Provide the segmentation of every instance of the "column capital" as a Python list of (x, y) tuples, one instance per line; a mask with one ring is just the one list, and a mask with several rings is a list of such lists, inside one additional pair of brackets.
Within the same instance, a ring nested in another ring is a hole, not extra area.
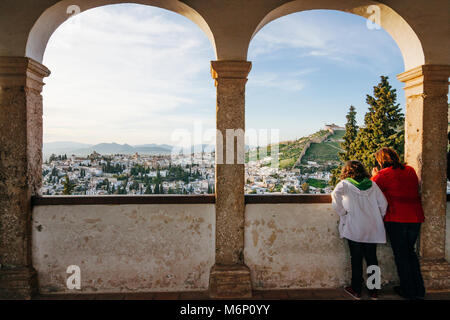
[(39, 91), (41, 91), (44, 84), (42, 79), (50, 75), (50, 70), (35, 60), (25, 57), (12, 57), (2, 56), (0, 59), (0, 86), (22, 86)]
[(216, 84), (219, 79), (243, 79), (247, 80), (247, 77), (252, 67), (252, 63), (248, 61), (230, 60), (220, 60), (218, 61), (211, 61), (211, 72), (212, 78), (216, 80)]
[(450, 65), (434, 65), (430, 64), (428, 65), (422, 65), (406, 71), (397, 75), (397, 79), (405, 84), (405, 89), (409, 89), (415, 87), (423, 85), (434, 87), (438, 86), (439, 87), (445, 86), (448, 87), (448, 79), (450, 76)]

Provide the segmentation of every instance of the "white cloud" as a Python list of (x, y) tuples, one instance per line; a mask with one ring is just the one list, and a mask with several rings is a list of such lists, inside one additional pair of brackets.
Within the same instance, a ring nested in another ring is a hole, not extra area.
[(383, 63), (388, 64), (390, 55), (398, 53), (398, 48), (394, 41), (385, 41), (389, 36), (383, 29), (377, 30), (369, 30), (366, 26), (366, 19), (352, 14), (326, 10), (316, 10), (292, 14), (271, 22), (256, 34), (250, 46), (249, 56), (251, 60), (274, 60), (286, 54), (299, 58), (310, 56), (333, 60), (370, 68), (370, 63), (361, 63), (361, 59), (372, 61), (372, 64)]
[[(215, 103), (215, 89), (210, 74), (210, 61), (215, 55), (207, 38), (197, 26), (183, 17), (154, 7), (131, 5), (115, 5), (89, 10), (68, 20), (53, 35), (49, 42), (43, 62), (53, 73), (46, 81), (47, 85), (44, 90), (44, 141), (69, 140), (92, 143), (107, 141), (135, 144), (156, 142), (167, 143), (170, 131), (181, 125), (188, 126), (192, 115), (202, 112), (209, 121), (214, 125)], [(175, 123), (169, 116), (176, 113), (185, 121)]]
[(252, 87), (275, 88), (280, 90), (295, 91), (299, 91), (304, 88), (304, 84), (302, 81), (291, 75), (272, 73), (260, 73), (253, 76), (249, 79), (248, 86)]
[(274, 88), (284, 91), (301, 91), (305, 86), (306, 82), (305, 77), (319, 70), (318, 68), (303, 68), (305, 69), (294, 70), (287, 72), (266, 72), (268, 71), (257, 72), (249, 77), (248, 85), (247, 86), (251, 87)]

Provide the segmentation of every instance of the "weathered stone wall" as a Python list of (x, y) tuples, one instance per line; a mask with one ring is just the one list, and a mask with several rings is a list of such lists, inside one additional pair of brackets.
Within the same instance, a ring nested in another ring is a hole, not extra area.
[[(253, 289), (267, 289), (284, 288), (288, 289), (305, 288), (328, 288), (339, 287), (349, 283), (351, 274), (350, 269), (350, 255), (346, 241), (340, 238), (338, 232), (338, 216), (333, 210), (330, 204), (251, 204), (246, 206), (245, 252), (245, 262), (252, 272)], [(383, 283), (398, 282), (391, 249), (388, 245), (379, 245), (377, 250)]]
[[(69, 292), (65, 285), (67, 277), (66, 268), (72, 264), (80, 266), (82, 274), (82, 292), (124, 292), (208, 290), (209, 269), (214, 263), (214, 205), (160, 205), (80, 206), (38, 206), (33, 209), (33, 264), (38, 272), (40, 291), (46, 293), (60, 293)], [(248, 204), (246, 209), (245, 248), (244, 255), (245, 263), (250, 267), (254, 289), (299, 288), (326, 288), (344, 286), (350, 279), (350, 257), (346, 241), (338, 237), (338, 216), (333, 211), (330, 204)], [(378, 245), (378, 255), (384, 284), (398, 281), (390, 245)], [(450, 205), (447, 209), (446, 257), (450, 260)]]
[(312, 143), (321, 143), (327, 139), (330, 135), (334, 134), (334, 131), (332, 131), (323, 136), (319, 138), (314, 138), (307, 142), (307, 143), (300, 154), (298, 159), (295, 164), (294, 167), (301, 164), (301, 161), (304, 156), (309, 148), (310, 148)]
[(447, 262), (450, 262), (450, 207), (449, 202), (447, 202), (446, 217), (446, 236), (445, 251), (445, 255)]
[(190, 205), (97, 205), (63, 206), (38, 206), (33, 209), (32, 248), (33, 264), (38, 273), (39, 288), (41, 293), (74, 293), (78, 290), (70, 290), (66, 289), (67, 269), (68, 265), (78, 265), (81, 270), (81, 293), (103, 292), (195, 291), (207, 290), (210, 270), (214, 262), (215, 209), (213, 204)]

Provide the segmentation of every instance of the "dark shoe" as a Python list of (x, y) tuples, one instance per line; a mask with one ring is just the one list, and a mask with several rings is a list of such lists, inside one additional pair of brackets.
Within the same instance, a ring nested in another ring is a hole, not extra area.
[(425, 300), (425, 294), (426, 294), (425, 290), (419, 290), (419, 295), (416, 296), (416, 299), (419, 300)]
[(405, 299), (411, 300), (412, 299), (414, 298), (409, 297), (405, 294), (404, 293), (400, 286), (394, 286), (393, 289), (396, 294)]
[(377, 290), (369, 290), (369, 298), (372, 300), (378, 300), (378, 294)]
[(361, 298), (361, 294), (356, 292), (356, 290), (355, 292), (351, 286), (348, 286), (344, 288), (344, 291), (355, 299), (358, 300), (362, 299)]
[(400, 286), (394, 286), (393, 289), (394, 292), (398, 295), (403, 298), (405, 298), (405, 297), (402, 290)]

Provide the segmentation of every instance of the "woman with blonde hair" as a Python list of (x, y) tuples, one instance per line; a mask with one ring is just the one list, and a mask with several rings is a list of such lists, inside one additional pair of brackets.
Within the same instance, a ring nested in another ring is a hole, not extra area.
[(376, 160), (379, 167), (372, 170), (372, 179), (380, 188), (383, 192), (388, 202), (388, 207), (387, 212), (384, 218), (386, 231), (391, 243), (401, 287), (395, 287), (394, 290), (403, 297), (409, 299), (423, 299), (425, 295), (425, 290), (420, 268), (419, 261), (415, 250), (415, 246), (420, 229), (421, 223), (424, 222), (424, 214), (419, 193), (419, 183), (417, 175), (413, 168), (400, 162), (399, 158), (394, 149), (384, 147), (375, 153)]

